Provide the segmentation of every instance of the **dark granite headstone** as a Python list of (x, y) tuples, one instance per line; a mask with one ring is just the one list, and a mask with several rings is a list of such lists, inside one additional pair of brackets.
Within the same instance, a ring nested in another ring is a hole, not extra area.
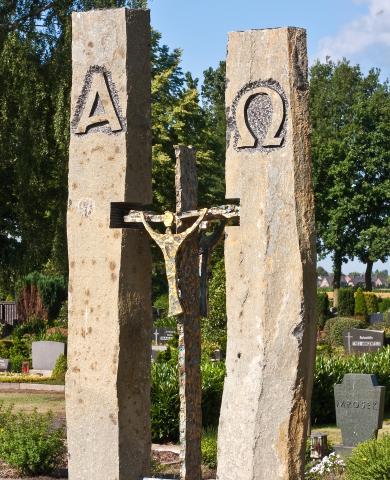
[(378, 429), (382, 428), (385, 398), (385, 387), (379, 386), (375, 375), (367, 374), (346, 374), (341, 384), (336, 384), (334, 388), (337, 426), (341, 429), (343, 443), (342, 447), (351, 449), (361, 442), (377, 437)]
[(380, 312), (375, 312), (377, 313), (373, 313), (369, 314), (369, 323), (371, 324), (380, 323), (384, 321), (384, 314)]
[(4, 372), (8, 371), (9, 365), (9, 359), (4, 359), (0, 358), (0, 371)]
[(168, 341), (172, 339), (176, 333), (175, 330), (161, 327), (157, 327), (153, 329), (152, 336), (152, 341), (153, 345), (165, 345), (169, 342)]
[(357, 329), (351, 328), (343, 332), (343, 336), (345, 351), (350, 354), (351, 353), (359, 353), (374, 352), (379, 350), (383, 347), (384, 343), (385, 337), (384, 331), (375, 330)]

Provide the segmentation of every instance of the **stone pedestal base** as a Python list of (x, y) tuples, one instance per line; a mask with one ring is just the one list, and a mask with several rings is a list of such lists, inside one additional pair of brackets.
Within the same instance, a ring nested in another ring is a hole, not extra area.
[(351, 447), (342, 445), (336, 445), (333, 447), (337, 455), (338, 455), (343, 459), (345, 459), (349, 457), (352, 453), (355, 447)]

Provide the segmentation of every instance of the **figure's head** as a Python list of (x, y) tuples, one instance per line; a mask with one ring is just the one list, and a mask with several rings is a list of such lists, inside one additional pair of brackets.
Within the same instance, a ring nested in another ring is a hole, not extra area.
[(171, 228), (174, 221), (174, 216), (172, 212), (166, 211), (164, 214), (163, 221), (166, 228), (166, 233), (171, 233)]

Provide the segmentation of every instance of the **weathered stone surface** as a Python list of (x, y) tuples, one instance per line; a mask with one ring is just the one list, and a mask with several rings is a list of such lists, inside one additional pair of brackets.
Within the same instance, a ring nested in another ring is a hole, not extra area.
[(148, 475), (150, 452), (150, 369), (152, 322), (151, 309), (151, 261), (147, 234), (139, 230), (110, 229), (110, 202), (151, 204), (150, 87), (150, 40), (149, 11), (116, 9), (73, 14), (73, 38), (72, 51), (73, 65), (69, 178), (68, 233), (70, 271), (69, 292), (69, 363), (66, 382), (66, 401), (69, 455), (69, 480), (135, 480)]
[(348, 447), (354, 447), (359, 443), (377, 437), (378, 429), (382, 428), (385, 400), (385, 387), (379, 386), (375, 375), (365, 374), (345, 374), (342, 383), (334, 385), (336, 416), (337, 425), (341, 430), (342, 434), (343, 446)]
[(226, 170), (227, 198), (239, 198), (241, 205), (240, 227), (227, 227), (225, 254), (227, 284), (228, 343), (227, 348), (227, 367), (218, 438), (218, 476), (219, 480), (283, 479), (296, 480), (303, 477), (303, 461), (309, 412), (315, 344), (315, 234), (309, 139), (306, 37), (304, 29), (284, 28), (230, 33), (228, 46), (226, 103), (228, 120), (228, 141)]

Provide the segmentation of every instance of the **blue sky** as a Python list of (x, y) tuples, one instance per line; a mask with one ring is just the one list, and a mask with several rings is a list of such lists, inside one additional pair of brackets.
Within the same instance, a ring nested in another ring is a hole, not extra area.
[[(354, 64), (359, 63), (364, 71), (376, 66), (381, 69), (383, 79), (390, 77), (390, 0), (281, 0), (277, 1), (249, 0), (149, 0), (153, 27), (162, 34), (162, 41), (172, 48), (181, 48), (183, 52), (182, 68), (202, 80), (202, 72), (210, 66), (216, 67), (219, 61), (225, 58), (226, 50), (227, 32), (234, 30), (290, 26), (307, 28), (309, 62), (313, 63), (318, 57), (323, 61), (328, 54), (334, 60), (346, 57)], [(344, 271), (363, 271), (364, 266), (355, 260), (344, 267)], [(331, 270), (331, 263), (329, 259), (320, 262), (327, 270)], [(374, 268), (390, 268), (389, 260), (385, 265), (378, 262)]]

